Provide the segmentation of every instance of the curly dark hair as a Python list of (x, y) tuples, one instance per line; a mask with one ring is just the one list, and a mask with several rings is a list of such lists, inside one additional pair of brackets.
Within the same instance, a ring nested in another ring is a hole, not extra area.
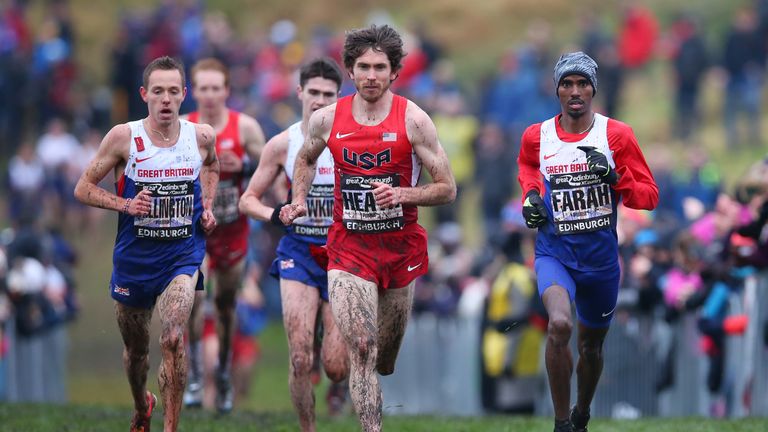
[(391, 27), (387, 25), (378, 26), (374, 24), (367, 28), (358, 29), (347, 32), (344, 46), (342, 54), (344, 65), (347, 69), (352, 69), (357, 58), (361, 56), (367, 49), (371, 48), (387, 55), (393, 72), (399, 71), (402, 66), (401, 61), (406, 54), (403, 49), (403, 42), (401, 36)]

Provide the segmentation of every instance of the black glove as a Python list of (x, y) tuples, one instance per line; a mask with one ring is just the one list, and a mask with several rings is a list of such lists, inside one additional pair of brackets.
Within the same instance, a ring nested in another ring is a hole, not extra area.
[(287, 203), (282, 203), (278, 205), (277, 205), (274, 210), (270, 218), (270, 222), (275, 225), (280, 226), (285, 226), (285, 225), (280, 219), (280, 212), (283, 207), (287, 205)]
[(544, 202), (539, 194), (537, 190), (531, 190), (526, 195), (523, 206), (522, 213), (528, 228), (537, 228), (541, 226), (546, 222), (548, 213)]
[(578, 146), (577, 148), (585, 152), (589, 169), (593, 173), (601, 177), (604, 182), (614, 186), (618, 181), (618, 174), (611, 168), (605, 155), (595, 149), (597, 148), (590, 146)]

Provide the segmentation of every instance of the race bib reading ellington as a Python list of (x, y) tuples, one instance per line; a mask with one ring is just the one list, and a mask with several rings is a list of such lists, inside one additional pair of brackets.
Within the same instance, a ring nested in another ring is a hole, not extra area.
[(374, 199), (372, 182), (378, 182), (388, 184), (394, 187), (399, 187), (399, 176), (393, 174), (367, 175), (353, 175), (341, 174), (341, 200), (343, 207), (343, 223), (346, 229), (353, 232), (370, 233), (378, 233), (399, 230), (404, 227), (403, 209), (401, 204), (389, 209), (378, 208)]
[(550, 179), (553, 219), (557, 234), (561, 235), (566, 234), (587, 233), (611, 227), (612, 199), (610, 186), (602, 181), (597, 175), (587, 171), (568, 174), (551, 174)]
[(144, 217), (135, 216), (134, 225), (136, 237), (157, 240), (174, 240), (192, 237), (193, 232), (194, 196), (194, 181), (176, 181), (175, 182), (153, 183), (136, 183), (137, 191), (145, 189), (151, 191), (151, 208), (149, 214)]

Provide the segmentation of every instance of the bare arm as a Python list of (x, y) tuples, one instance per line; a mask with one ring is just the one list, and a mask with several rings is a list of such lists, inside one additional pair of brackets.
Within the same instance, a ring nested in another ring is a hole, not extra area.
[(211, 126), (206, 124), (195, 124), (196, 134), (198, 146), (203, 163), (201, 169), (200, 176), (202, 191), (203, 214), (202, 219), (203, 228), (206, 233), (210, 233), (215, 227), (216, 222), (212, 212), (214, 199), (219, 179), (220, 167), (215, 148), (215, 134)]
[(292, 182), (293, 194), (291, 204), (282, 208), (280, 216), (284, 223), (289, 224), (297, 217), (306, 214), (306, 197), (315, 175), (317, 159), (326, 147), (333, 121), (336, 104), (315, 111), (309, 119), (307, 136), (303, 145), (296, 158)]
[(246, 154), (248, 155), (252, 163), (257, 163), (260, 159), (265, 146), (265, 136), (263, 131), (256, 119), (241, 113), (240, 120), (240, 133), (241, 141), (244, 145)]
[(412, 102), (408, 102), (408, 106), (406, 110), (406, 132), (415, 152), (432, 178), (432, 183), (414, 187), (398, 187), (394, 188), (377, 182), (374, 194), (378, 205), (385, 207), (390, 207), (401, 204), (424, 206), (433, 206), (446, 204), (452, 202), (456, 196), (456, 183), (446, 153), (439, 142), (436, 129), (433, 122), (426, 113)]
[(99, 183), (110, 171), (127, 162), (131, 135), (130, 127), (126, 124), (121, 124), (112, 128), (103, 139), (95, 156), (77, 182), (74, 192), (75, 197), (82, 203), (90, 206), (124, 212), (134, 216), (146, 214), (149, 210), (149, 192), (141, 192), (136, 196), (142, 199), (131, 200), (121, 197), (98, 186)]
[(304, 203), (315, 174), (317, 159), (326, 147), (332, 121), (332, 114), (329, 118), (326, 108), (315, 113), (310, 117), (307, 136), (303, 145), (296, 158), (293, 175), (293, 203)]
[(284, 166), (288, 145), (288, 131), (284, 131), (274, 137), (264, 146), (258, 166), (239, 202), (239, 208), (240, 212), (259, 220), (270, 222), (274, 209), (264, 204), (261, 200), (264, 195), (280, 174)]

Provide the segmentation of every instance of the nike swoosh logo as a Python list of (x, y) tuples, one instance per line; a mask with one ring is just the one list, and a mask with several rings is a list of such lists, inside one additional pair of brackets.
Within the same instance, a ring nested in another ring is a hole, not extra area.
[(544, 155), (543, 159), (546, 160), (547, 160), (557, 155), (557, 153), (549, 155)]
[(414, 266), (410, 266), (410, 264), (407, 268), (407, 271), (410, 272), (416, 269), (422, 265), (422, 263), (420, 263)]
[(614, 308), (610, 311), (606, 313), (602, 313), (602, 317), (606, 317), (612, 314), (615, 310), (616, 306), (614, 306)]
[(136, 158), (136, 162), (139, 163), (143, 162), (144, 161), (148, 160), (154, 157), (154, 156), (155, 155), (144, 158)]
[(356, 133), (356, 131), (354, 132), (342, 134), (341, 133), (337, 131), (336, 138), (337, 139), (342, 139), (355, 133)]

